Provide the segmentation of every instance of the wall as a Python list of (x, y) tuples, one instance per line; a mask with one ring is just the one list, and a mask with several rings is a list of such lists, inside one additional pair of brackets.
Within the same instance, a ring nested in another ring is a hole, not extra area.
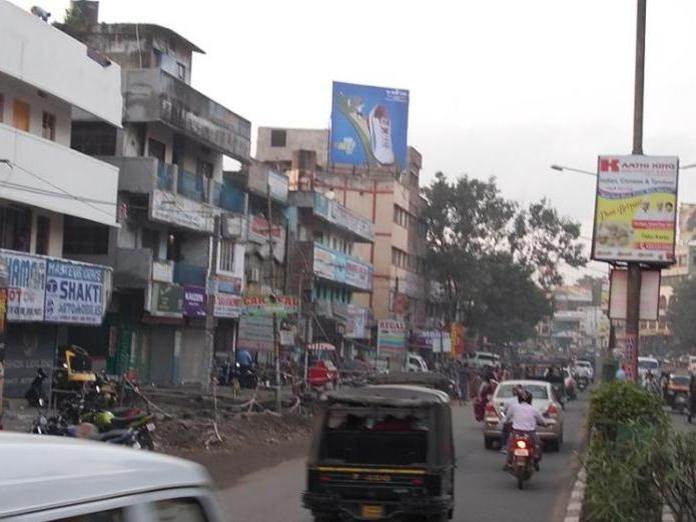
[(0, 0), (0, 71), (57, 97), (71, 105), (82, 109), (116, 126), (121, 126), (122, 99), (120, 89), (120, 67), (116, 64), (104, 67), (88, 56), (86, 46), (36, 17), (5, 0)]
[[(259, 127), (257, 132), (256, 157), (259, 161), (266, 162), (278, 162), (276, 161), (289, 162), (292, 160), (292, 152), (300, 149), (313, 150), (317, 152), (317, 164), (323, 166), (327, 166), (328, 129), (289, 129), (265, 127)], [(277, 129), (286, 130), (286, 147), (271, 147), (271, 129)]]
[(39, 96), (37, 89), (4, 74), (0, 74), (0, 93), (4, 98), (4, 103), (0, 113), (0, 123), (13, 124), (13, 108), (15, 99), (27, 103), (30, 107), (29, 133), (39, 136), (42, 136), (42, 127), (43, 111), (49, 112), (56, 117), (55, 133), (55, 142), (65, 146), (69, 148), (71, 139), (71, 108), (67, 103), (49, 95)]

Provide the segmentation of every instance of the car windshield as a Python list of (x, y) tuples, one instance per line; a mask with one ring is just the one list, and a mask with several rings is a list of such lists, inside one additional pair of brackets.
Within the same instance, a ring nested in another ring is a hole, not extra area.
[[(531, 385), (525, 385), (524, 389), (532, 394), (532, 398), (545, 400), (549, 398), (547, 386), (539, 384), (533, 384)], [(520, 385), (516, 384), (503, 384), (499, 386), (496, 396), (499, 399), (515, 398), (514, 390)]]
[(688, 376), (673, 376), (672, 378), (672, 382), (674, 385), (681, 386), (689, 386), (690, 382), (690, 377)]
[(649, 370), (653, 370), (658, 368), (658, 362), (653, 360), (639, 360), (638, 364), (639, 368)]

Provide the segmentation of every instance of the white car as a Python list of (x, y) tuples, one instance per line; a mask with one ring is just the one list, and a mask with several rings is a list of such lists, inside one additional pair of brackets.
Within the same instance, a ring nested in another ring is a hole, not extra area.
[(221, 522), (223, 518), (212, 492), (210, 479), (204, 468), (199, 465), (185, 460), (108, 444), (68, 438), (0, 432), (0, 519), (20, 522), (60, 521), (139, 522), (179, 521), (200, 522)]
[(660, 373), (660, 365), (659, 361), (655, 358), (651, 357), (638, 357), (638, 373), (641, 379), (643, 379), (649, 370), (655, 377), (659, 377)]
[(493, 353), (487, 352), (475, 351), (467, 360), (469, 366), (477, 368), (482, 368), (487, 366), (491, 367), (495, 367), (500, 364), (500, 356)]
[(407, 366), (406, 370), (409, 372), (427, 372), (428, 368), (427, 364), (425, 360), (422, 356), (412, 353), (408, 353), (407, 358)]

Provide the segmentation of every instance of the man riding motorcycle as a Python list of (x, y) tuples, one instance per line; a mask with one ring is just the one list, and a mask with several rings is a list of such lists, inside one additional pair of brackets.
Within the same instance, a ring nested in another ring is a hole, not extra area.
[[(518, 404), (513, 403), (508, 406), (505, 417), (503, 421), (503, 431), (508, 433), (508, 438), (510, 432), (517, 432), (528, 435), (534, 443), (535, 459), (537, 469), (541, 458), (542, 448), (540, 439), (536, 430), (537, 426), (545, 426), (548, 424), (542, 415), (536, 408), (532, 406), (532, 394), (523, 389), (519, 389), (517, 393), (518, 399)], [(507, 456), (506, 467), (511, 463), (511, 456), (510, 452), (506, 452)], [(504, 438), (503, 448), (507, 448), (507, 437)], [(511, 425), (511, 429), (505, 430), (505, 425)]]

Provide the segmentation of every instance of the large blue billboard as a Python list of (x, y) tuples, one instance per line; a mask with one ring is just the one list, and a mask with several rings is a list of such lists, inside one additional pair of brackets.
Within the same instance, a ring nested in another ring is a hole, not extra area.
[(330, 154), (331, 162), (335, 164), (349, 164), (367, 167), (392, 167), (396, 169), (404, 169), (407, 165), (407, 139), (409, 92), (404, 90), (334, 82), (331, 125), (331, 147)]

